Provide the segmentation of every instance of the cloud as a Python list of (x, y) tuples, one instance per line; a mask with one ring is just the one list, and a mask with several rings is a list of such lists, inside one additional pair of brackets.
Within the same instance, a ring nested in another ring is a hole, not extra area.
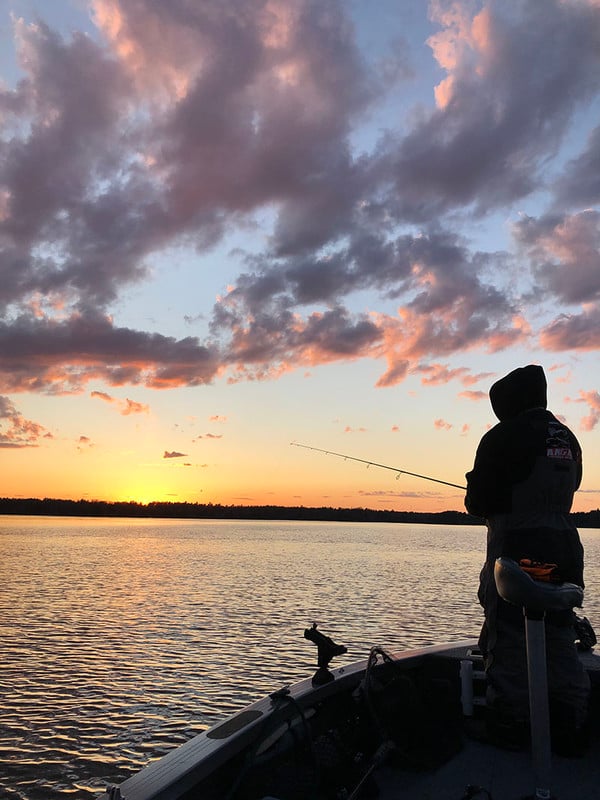
[(463, 384), (467, 386), (472, 385), (479, 382), (483, 380), (488, 380), (495, 377), (495, 373), (489, 372), (483, 372), (485, 373), (470, 374), (466, 375), (461, 379)]
[(469, 400), (476, 401), (486, 400), (488, 397), (488, 393), (484, 391), (465, 390), (465, 391), (460, 392), (458, 396)]
[(394, 178), (393, 190), (388, 197), (397, 215), (419, 221), (456, 207), (473, 205), (480, 213), (524, 197), (542, 185), (540, 171), (549, 155), (556, 153), (573, 110), (595, 94), (600, 68), (597, 56), (596, 20), (597, 10), (585, 3), (564, 3), (553, 0), (544, 4), (488, 2), (474, 17), (469, 12), (470, 4), (433, 2), (430, 13), (442, 29), (428, 40), (434, 55), (446, 75), (436, 89), (437, 109), (422, 118), (398, 144), (393, 137), (385, 148), (385, 167)]
[(598, 302), (600, 298), (600, 211), (587, 210), (574, 214), (547, 216), (537, 219), (526, 217), (514, 226), (516, 239), (526, 251), (533, 266), (533, 272), (537, 285), (561, 303), (572, 304)]
[(323, 6), (304, 1), (291, 6), (281, 0), (234, 0), (226, 10), (183, 1), (175, 7), (147, 2), (127, 3), (116, 0), (95, 0), (95, 17), (118, 63), (145, 101), (152, 97), (161, 107), (154, 133), (155, 146), (147, 139), (154, 167), (166, 181), (166, 198), (172, 224), (202, 226), (209, 238), (221, 235), (224, 217), (275, 201), (281, 203), (276, 234), (281, 248), (288, 249), (307, 239), (325, 241), (343, 218), (339, 205), (347, 202), (340, 182), (352, 180), (347, 147), (340, 147), (351, 119), (377, 96), (377, 83), (362, 63), (341, 4), (331, 1)]
[(39, 446), (40, 439), (48, 439), (53, 438), (51, 433), (41, 424), (27, 419), (18, 411), (10, 399), (5, 396), (0, 396), (0, 448), (23, 448)]
[(586, 431), (589, 432), (595, 429), (600, 419), (600, 412), (594, 408), (589, 414), (582, 418), (580, 426), (582, 431)]
[(108, 403), (112, 403), (116, 400), (108, 394), (103, 392), (97, 391), (93, 391), (90, 393), (90, 397), (95, 398), (101, 399)]
[(578, 398), (571, 402), (582, 403), (587, 405), (589, 409), (589, 413), (581, 419), (580, 426), (582, 431), (590, 432), (595, 429), (600, 419), (600, 394), (597, 390), (588, 391), (580, 390)]
[[(3, 142), (0, 178), (5, 198), (2, 231), (4, 246), (0, 267), (3, 277), (0, 290), (0, 306), (24, 302), (36, 292), (73, 302), (81, 310), (105, 305), (116, 298), (121, 287), (146, 275), (142, 260), (146, 246), (139, 221), (149, 215), (143, 199), (144, 175), (135, 166), (121, 126), (129, 97), (128, 86), (118, 64), (89, 37), (76, 33), (68, 44), (42, 22), (28, 26), (18, 19), (15, 33), (21, 64), (27, 74), (14, 91), (0, 94), (0, 111), (6, 105), (21, 112), (15, 119), (25, 134)], [(129, 161), (125, 179), (117, 183), (116, 174)]]
[(84, 316), (76, 314), (65, 320), (35, 319), (22, 315), (9, 322), (0, 322), (0, 387), (5, 387), (5, 391), (46, 391), (56, 393), (80, 392), (86, 383), (92, 380), (101, 380), (112, 386), (139, 384), (156, 388), (209, 383), (220, 369), (216, 353), (199, 344), (197, 339), (190, 337), (180, 340), (153, 333), (146, 333), (122, 327), (115, 327), (108, 316)]
[(384, 343), (379, 353), (388, 361), (388, 369), (377, 382), (378, 386), (392, 386), (405, 378), (412, 362), (419, 361), (425, 356), (446, 356), (472, 348), (475, 342), (492, 353), (527, 341), (531, 334), (528, 324), (520, 317), (514, 317), (510, 322), (500, 319), (495, 321), (492, 314), (485, 316), (469, 298), (461, 298), (458, 302), (435, 314), (429, 315), (418, 314), (408, 309), (401, 309), (398, 318), (382, 315), (378, 317), (384, 336)]
[[(318, 259), (292, 258), (278, 262), (277, 267), (264, 260), (252, 261), (253, 271), (241, 275), (236, 286), (215, 305), (212, 330), (216, 337), (223, 330), (232, 331), (228, 358), (246, 364), (257, 362), (262, 369), (266, 360), (284, 365), (312, 365), (345, 358), (385, 358), (390, 366), (378, 384), (390, 385), (404, 378), (411, 363), (425, 355), (446, 355), (471, 346), (476, 342), (493, 350), (508, 346), (529, 336), (528, 328), (517, 315), (517, 306), (510, 297), (479, 276), (497, 261), (499, 256), (470, 252), (460, 236), (437, 227), (428, 233), (404, 235), (388, 241), (383, 235), (356, 235), (345, 249), (330, 252)], [(340, 294), (369, 289), (377, 291), (384, 298), (406, 297), (406, 305), (400, 309), (397, 317), (381, 314), (351, 314), (338, 300)], [(295, 309), (310, 303), (325, 303), (330, 309), (301, 316)]]
[(588, 308), (584, 308), (580, 314), (561, 314), (552, 322), (543, 328), (540, 334), (540, 342), (543, 348), (550, 351), (575, 350), (583, 351), (600, 349), (600, 306), (594, 304)]
[(564, 375), (560, 375), (556, 374), (554, 377), (555, 383), (570, 383), (573, 377), (573, 374), (571, 369), (567, 364), (561, 363), (551, 365), (547, 368), (549, 373), (558, 373), (559, 370), (566, 370), (566, 373)]
[(164, 451), (163, 459), (169, 459), (185, 457), (187, 456), (187, 454), (176, 451)]
[(590, 133), (585, 149), (568, 163), (555, 185), (556, 204), (559, 208), (564, 205), (568, 207), (587, 207), (600, 203), (600, 174), (597, 167), (600, 156), (600, 125)]
[(127, 416), (131, 414), (148, 413), (149, 411), (149, 406), (145, 404), (134, 401), (127, 398), (124, 401), (114, 398), (105, 392), (93, 391), (90, 394), (91, 397), (95, 397), (112, 404), (116, 404), (121, 414)]
[(421, 380), (422, 384), (427, 385), (434, 385), (445, 384), (454, 378), (462, 379), (468, 370), (464, 368), (449, 369), (445, 366), (437, 364), (422, 366), (417, 368), (417, 372), (425, 373), (425, 375)]
[(363, 490), (359, 490), (358, 494), (367, 497), (381, 497), (384, 501), (386, 498), (393, 499), (403, 498), (408, 499), (428, 499), (432, 498), (445, 497), (445, 495), (442, 495), (433, 491), (420, 491), (408, 490), (404, 491), (380, 490), (367, 491)]
[(436, 429), (445, 430), (449, 430), (454, 426), (450, 423), (441, 418), (439, 418), (434, 421), (434, 426)]
[(456, 378), (462, 382), (471, 382), (477, 379), (469, 376), (470, 370), (464, 367), (454, 368), (450, 368), (446, 365), (435, 363), (434, 364), (420, 365), (416, 367), (414, 371), (423, 375), (421, 379), (422, 384), (427, 385), (436, 385), (445, 384)]
[[(536, 334), (523, 312), (525, 298), (509, 276), (516, 262), (508, 252), (483, 252), (459, 232), (466, 223), (546, 189), (552, 197), (552, 212), (520, 221), (513, 231), (539, 298), (580, 306), (543, 327), (539, 341), (547, 350), (598, 348), (600, 212), (585, 206), (598, 201), (597, 163), (600, 128), (592, 131), (581, 152), (553, 176), (548, 168), (558, 154), (576, 114), (596, 97), (600, 76), (596, 29), (597, 9), (590, 3), (488, 1), (474, 14), (469, 3), (431, 3), (431, 18), (437, 29), (428, 42), (441, 77), (429, 106), (414, 109), (368, 150), (354, 145), (362, 124), (411, 73), (408, 45), (400, 40), (371, 63), (362, 53), (345, 4), (340, 1), (232, 0), (226, 4), (158, 3), (147, 0), (93, 0), (90, 7), (99, 36), (62, 36), (43, 21), (13, 23), (22, 79), (0, 92), (0, 392), (81, 392), (90, 381), (155, 388), (204, 385), (217, 380), (272, 380), (294, 369), (362, 358), (376, 359), (384, 365), (377, 386), (392, 387), (429, 359), (428, 381), (477, 380), (461, 368), (445, 378), (435, 365), (451, 355), (477, 349), (493, 352), (530, 342)], [(181, 246), (204, 252), (243, 226), (253, 225), (266, 210), (273, 221), (260, 250), (239, 254), (243, 268), (209, 314), (206, 341), (117, 326), (109, 312), (132, 286), (148, 279), (150, 266), (167, 248)], [(371, 292), (373, 307), (356, 311), (355, 296)], [(143, 413), (148, 408), (127, 399), (122, 414)]]
[(120, 413), (125, 416), (133, 414), (149, 413), (149, 406), (145, 404), (126, 398), (124, 404), (121, 408)]

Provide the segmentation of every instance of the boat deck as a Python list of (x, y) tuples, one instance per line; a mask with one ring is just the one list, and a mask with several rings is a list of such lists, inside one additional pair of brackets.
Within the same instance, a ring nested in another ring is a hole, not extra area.
[[(482, 800), (522, 800), (533, 795), (535, 788), (531, 753), (508, 751), (485, 743), (482, 728), (475, 723), (472, 727), (473, 735), (466, 734), (463, 749), (449, 761), (436, 770), (425, 773), (412, 772), (388, 766), (381, 767), (374, 775), (379, 800)], [(596, 724), (585, 758), (569, 758), (552, 755), (550, 788), (552, 792), (552, 800), (586, 800), (600, 797), (600, 725)], [(600, 686), (600, 659), (591, 653), (584, 653), (579, 655), (589, 672), (597, 703)], [(457, 648), (455, 658), (464, 658), (464, 649)], [(468, 794), (468, 786), (480, 787), (481, 791)]]
[[(476, 741), (467, 741), (461, 752), (450, 761), (434, 772), (422, 773), (413, 773), (389, 767), (382, 767), (375, 775), (375, 782), (379, 789), (378, 800), (464, 800), (470, 796), (475, 800), (519, 800), (533, 794), (534, 786), (531, 759), (529, 752), (513, 753)], [(553, 757), (552, 764), (551, 796), (557, 800), (585, 800), (600, 797), (600, 741), (596, 737), (584, 759)], [(468, 796), (466, 787), (470, 785), (487, 790), (489, 796), (483, 791)], [(364, 800), (369, 796), (365, 790)]]

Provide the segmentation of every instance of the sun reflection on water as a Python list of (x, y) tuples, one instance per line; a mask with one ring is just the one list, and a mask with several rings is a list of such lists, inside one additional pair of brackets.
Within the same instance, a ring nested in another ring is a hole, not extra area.
[[(0, 518), (0, 622), (3, 645), (0, 693), (3, 698), (0, 719), (0, 794), (26, 800), (89, 797), (110, 782), (118, 783), (148, 762), (267, 692), (310, 675), (316, 666), (316, 651), (302, 636), (305, 625), (316, 620), (329, 635), (348, 646), (348, 653), (335, 661), (340, 665), (365, 657), (373, 643), (395, 649), (475, 636), (482, 618), (474, 596), (483, 552), (483, 529), (420, 526), (219, 521)], [(600, 610), (600, 570), (588, 569), (588, 617)], [(589, 564), (600, 564), (600, 532), (584, 532)]]

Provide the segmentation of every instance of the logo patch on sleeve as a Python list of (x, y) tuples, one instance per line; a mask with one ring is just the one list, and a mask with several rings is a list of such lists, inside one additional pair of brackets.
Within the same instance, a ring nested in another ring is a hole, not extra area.
[(551, 423), (548, 427), (546, 442), (546, 454), (549, 458), (573, 460), (573, 456), (570, 444), (569, 432), (563, 427)]
[(566, 459), (572, 460), (573, 458), (572, 453), (570, 448), (566, 447), (548, 447), (546, 453), (547, 456), (551, 458)]

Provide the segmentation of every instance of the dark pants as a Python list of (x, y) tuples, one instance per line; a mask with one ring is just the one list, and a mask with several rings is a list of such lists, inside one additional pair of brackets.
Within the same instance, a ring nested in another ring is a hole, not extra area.
[[(487, 615), (480, 642), (482, 647), (488, 683), (488, 707), (518, 721), (526, 721), (529, 716), (529, 698), (524, 617), (522, 611), (498, 598), (496, 612), (493, 616)], [(545, 621), (546, 656), (551, 722), (553, 729), (578, 730), (584, 726), (587, 718), (590, 689), (589, 677), (581, 664), (576, 647), (572, 612), (561, 612), (555, 615), (549, 614)]]

